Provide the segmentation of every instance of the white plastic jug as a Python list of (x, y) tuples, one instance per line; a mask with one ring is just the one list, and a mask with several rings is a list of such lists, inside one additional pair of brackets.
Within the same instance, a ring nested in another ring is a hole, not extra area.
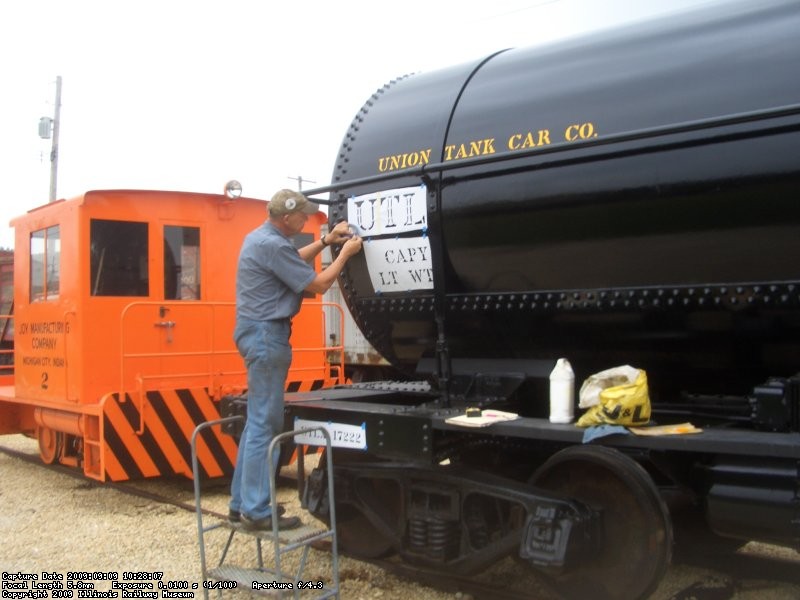
[(553, 423), (571, 423), (574, 419), (575, 376), (569, 361), (565, 358), (559, 358), (555, 366), (550, 375), (550, 415), (549, 420)]

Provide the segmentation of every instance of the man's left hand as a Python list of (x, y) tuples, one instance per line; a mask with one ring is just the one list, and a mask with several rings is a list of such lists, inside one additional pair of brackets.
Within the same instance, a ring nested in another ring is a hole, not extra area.
[(338, 245), (343, 243), (353, 237), (354, 233), (348, 223), (344, 221), (337, 223), (335, 227), (329, 231), (325, 238), (326, 243), (329, 245)]

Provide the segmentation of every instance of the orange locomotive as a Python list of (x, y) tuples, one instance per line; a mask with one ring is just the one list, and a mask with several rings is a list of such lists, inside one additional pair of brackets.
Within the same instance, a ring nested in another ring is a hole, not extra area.
[[(225, 395), (242, 393), (246, 387), (246, 371), (232, 340), (235, 312), (235, 277), (238, 252), (244, 235), (266, 219), (266, 201), (222, 195), (174, 192), (116, 190), (88, 192), (76, 198), (50, 203), (13, 220), (15, 233), (13, 338), (14, 348), (13, 375), (4, 375), (0, 389), (0, 434), (21, 433), (37, 437), (43, 462), (79, 466), (88, 477), (103, 481), (181, 474), (191, 477), (190, 438), (198, 423), (219, 418), (219, 403)], [(287, 385), (293, 390), (309, 390), (338, 383), (344, 370), (329, 363), (330, 352), (342, 349), (325, 346), (325, 317), (321, 302), (307, 299), (293, 323), (292, 345), (295, 351)], [(203, 476), (214, 477), (231, 473), (236, 454), (235, 440), (213, 427), (197, 445)], [(310, 219), (297, 241), (302, 246), (317, 237), (326, 215), (319, 213)]]

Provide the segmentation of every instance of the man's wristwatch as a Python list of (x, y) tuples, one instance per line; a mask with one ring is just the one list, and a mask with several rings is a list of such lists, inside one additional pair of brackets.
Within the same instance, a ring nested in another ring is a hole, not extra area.
[(322, 237), (321, 235), (320, 242), (321, 242), (323, 247), (324, 247), (328, 246), (328, 242), (327, 244), (325, 240), (325, 235), (323, 235)]

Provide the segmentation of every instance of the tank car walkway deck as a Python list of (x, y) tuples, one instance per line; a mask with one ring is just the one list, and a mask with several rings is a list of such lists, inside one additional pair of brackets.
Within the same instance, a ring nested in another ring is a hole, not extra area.
[[(498, 422), (483, 428), (468, 428), (446, 423), (447, 419), (463, 413), (463, 408), (443, 408), (430, 401), (425, 404), (402, 392), (388, 390), (337, 388), (305, 393), (286, 394), (287, 405), (293, 415), (318, 421), (323, 419), (335, 423), (363, 423), (366, 433), (367, 447), (374, 448), (376, 443), (387, 447), (399, 431), (407, 438), (416, 435), (421, 441), (426, 425), (435, 431), (459, 431), (481, 436), (495, 436), (579, 444), (583, 443), (584, 429), (571, 424), (552, 424), (549, 419), (522, 417), (512, 421)], [(783, 433), (718, 427), (710, 427), (694, 434), (656, 436), (614, 435), (597, 439), (591, 444), (662, 451), (721, 453), (730, 455), (778, 457), (800, 459), (800, 432)], [(407, 406), (398, 407), (398, 398), (405, 398)]]

